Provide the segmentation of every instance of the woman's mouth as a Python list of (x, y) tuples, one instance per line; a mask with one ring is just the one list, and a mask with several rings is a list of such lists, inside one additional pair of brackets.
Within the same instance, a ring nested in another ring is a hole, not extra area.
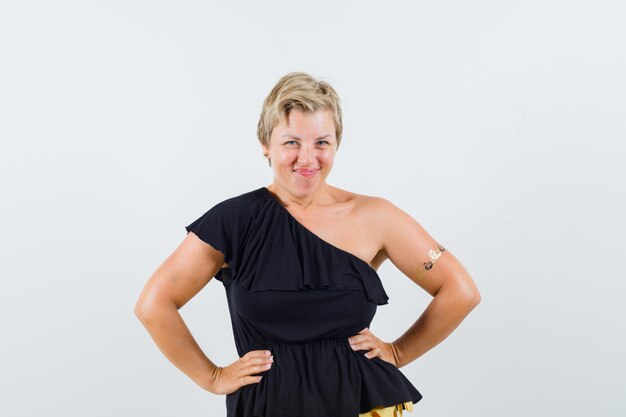
[(296, 169), (295, 172), (305, 177), (311, 177), (315, 175), (318, 170), (319, 169)]

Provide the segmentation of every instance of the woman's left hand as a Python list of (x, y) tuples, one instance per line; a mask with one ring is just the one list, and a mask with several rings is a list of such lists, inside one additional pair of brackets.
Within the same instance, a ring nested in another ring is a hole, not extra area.
[(351, 346), (354, 351), (363, 350), (369, 350), (364, 356), (370, 359), (374, 357), (379, 357), (383, 360), (392, 364), (397, 367), (397, 365), (394, 354), (392, 343), (387, 343), (377, 338), (367, 327), (360, 331), (357, 335), (349, 337), (348, 340)]

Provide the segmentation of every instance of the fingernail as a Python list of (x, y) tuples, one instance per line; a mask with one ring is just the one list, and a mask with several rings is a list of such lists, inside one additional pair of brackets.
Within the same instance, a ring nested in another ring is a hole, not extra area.
[(274, 358), (273, 356), (270, 356), (269, 360), (271, 361), (269, 362), (273, 362)]
[(353, 350), (357, 349), (356, 348), (356, 346), (351, 344), (352, 345), (350, 345)]
[(270, 351), (265, 351), (265, 355), (270, 355)]

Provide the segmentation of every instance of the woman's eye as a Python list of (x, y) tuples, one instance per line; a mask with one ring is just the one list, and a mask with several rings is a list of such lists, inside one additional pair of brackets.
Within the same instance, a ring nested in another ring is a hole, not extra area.
[(330, 143), (327, 141), (318, 141), (318, 144), (323, 145), (327, 145)]
[(284, 144), (297, 144), (297, 141), (293, 140), (292, 141), (288, 141)]

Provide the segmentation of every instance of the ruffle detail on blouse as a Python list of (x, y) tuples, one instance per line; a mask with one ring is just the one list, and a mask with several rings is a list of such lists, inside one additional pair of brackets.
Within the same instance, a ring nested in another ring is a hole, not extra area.
[(279, 341), (268, 341), (263, 347), (271, 350), (275, 359), (271, 369), (258, 374), (264, 376), (260, 382), (244, 386), (233, 393), (226, 395), (227, 406), (234, 417), (292, 417), (296, 415), (300, 417), (354, 417), (361, 413), (365, 413), (377, 407), (386, 407), (408, 402), (416, 403), (422, 399), (422, 395), (395, 366), (377, 357), (369, 359), (364, 356), (365, 350), (352, 351), (346, 338), (320, 339), (309, 343), (286, 343)]
[(230, 280), (236, 280), (238, 285), (248, 291), (291, 291), (316, 289), (364, 291), (368, 300), (379, 305), (388, 304), (388, 296), (376, 271), (363, 260), (323, 240), (298, 222), (267, 189), (263, 188), (258, 204), (247, 230), (245, 246), (240, 248), (237, 266), (229, 271), (223, 269), (217, 278), (226, 284)]

